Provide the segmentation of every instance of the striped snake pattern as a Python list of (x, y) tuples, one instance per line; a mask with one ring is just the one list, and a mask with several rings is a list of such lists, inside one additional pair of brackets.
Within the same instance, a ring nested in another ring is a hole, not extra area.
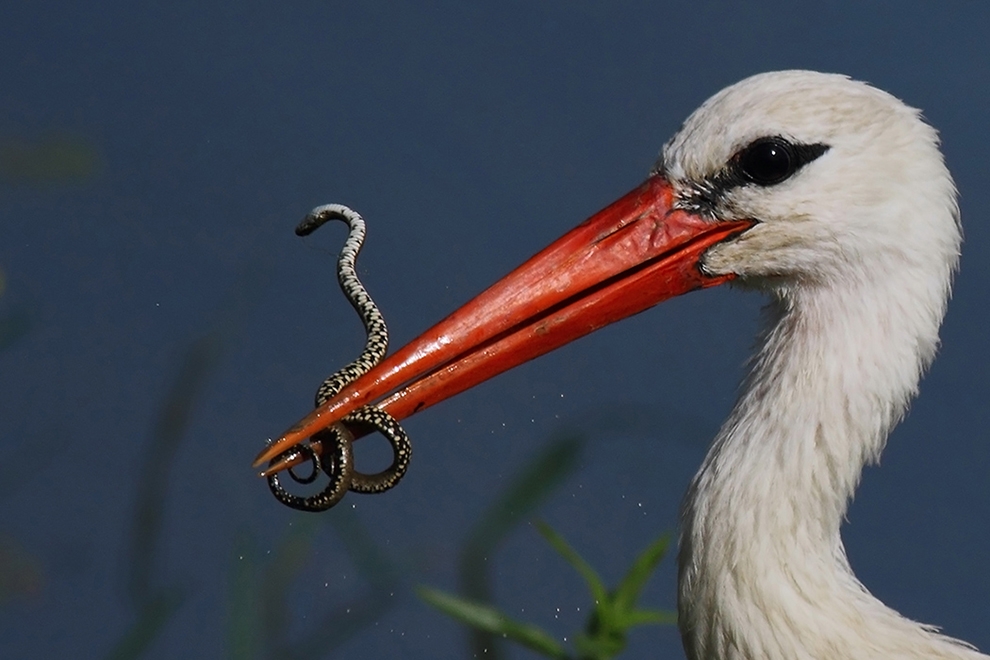
[[(309, 496), (294, 495), (285, 489), (276, 472), (268, 477), (269, 487), (277, 499), (288, 507), (304, 511), (324, 511), (338, 503), (348, 490), (363, 493), (379, 493), (394, 487), (406, 472), (411, 454), (411, 441), (396, 419), (374, 405), (368, 405), (354, 411), (337, 423), (313, 436), (320, 443), (321, 451), (317, 451), (311, 444), (299, 445), (276, 457), (271, 463), (303, 455), (311, 465), (311, 473), (303, 477), (290, 468), (288, 473), (297, 483), (313, 483), (322, 471), (330, 481), (319, 493)], [(337, 278), (342, 291), (361, 319), (367, 334), (366, 346), (358, 358), (330, 376), (319, 386), (315, 398), (316, 407), (322, 405), (344, 387), (368, 371), (382, 360), (388, 349), (388, 331), (382, 314), (357, 276), (355, 263), (366, 236), (366, 226), (362, 217), (350, 208), (336, 203), (314, 208), (295, 229), (297, 235), (305, 237), (330, 220), (340, 220), (348, 224), (349, 233), (338, 258)], [(366, 474), (355, 470), (352, 444), (355, 439), (354, 428), (377, 430), (389, 441), (393, 452), (393, 463), (383, 471), (375, 474)]]

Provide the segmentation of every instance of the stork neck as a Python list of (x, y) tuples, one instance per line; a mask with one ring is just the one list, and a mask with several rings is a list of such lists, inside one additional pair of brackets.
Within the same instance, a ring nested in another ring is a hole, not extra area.
[[(891, 428), (900, 420), (937, 345), (940, 317), (912, 316), (908, 311), (917, 306), (900, 304), (903, 293), (889, 282), (886, 291), (877, 291), (884, 284), (873, 282), (857, 289), (805, 288), (775, 300), (765, 311), (766, 323), (761, 345), (736, 405), (715, 441), (699, 474), (699, 488), (710, 471), (719, 483), (755, 498), (748, 503), (767, 513), (766, 524), (793, 524), (799, 520), (820, 535), (836, 535), (865, 464), (878, 459)], [(788, 511), (798, 518), (790, 522), (781, 516)], [(727, 461), (732, 461), (732, 469), (718, 470)]]
[(935, 349), (945, 293), (933, 289), (932, 305), (918, 307), (917, 292), (898, 290), (894, 278), (855, 290), (807, 289), (779, 297), (768, 309), (768, 328), (738, 403), (713, 444), (688, 493), (684, 508), (681, 541), (679, 595), (680, 624), (689, 658), (857, 658), (896, 657), (878, 653), (877, 631), (895, 631), (905, 643), (946, 645), (952, 653), (932, 657), (975, 657), (898, 615), (871, 596), (852, 575), (838, 531), (864, 465), (880, 456), (889, 429), (900, 419)]

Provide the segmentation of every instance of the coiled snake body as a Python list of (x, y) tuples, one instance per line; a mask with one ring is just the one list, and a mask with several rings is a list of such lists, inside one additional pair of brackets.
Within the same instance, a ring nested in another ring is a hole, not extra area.
[[(281, 484), (277, 472), (268, 476), (269, 487), (277, 499), (291, 508), (306, 511), (323, 511), (335, 505), (349, 490), (364, 493), (380, 493), (395, 486), (406, 472), (411, 454), (411, 442), (397, 420), (372, 404), (354, 411), (327, 429), (313, 436), (313, 441), (319, 441), (321, 452), (306, 444), (297, 446), (273, 459), (272, 464), (285, 459), (305, 456), (312, 465), (312, 474), (302, 477), (289, 469), (290, 476), (299, 483), (312, 483), (322, 470), (331, 480), (323, 490), (312, 496), (299, 496), (288, 492)], [(367, 335), (365, 348), (356, 360), (331, 375), (318, 388), (315, 399), (316, 406), (320, 406), (348, 384), (378, 364), (387, 352), (388, 333), (384, 318), (357, 276), (355, 263), (366, 236), (365, 222), (359, 214), (344, 205), (328, 204), (314, 209), (295, 229), (297, 235), (305, 237), (330, 220), (341, 220), (347, 223), (350, 231), (338, 259), (337, 276), (341, 289), (363, 322)], [(375, 474), (360, 473), (354, 467), (352, 443), (355, 439), (353, 427), (374, 428), (388, 439), (393, 451), (393, 463), (385, 470)]]

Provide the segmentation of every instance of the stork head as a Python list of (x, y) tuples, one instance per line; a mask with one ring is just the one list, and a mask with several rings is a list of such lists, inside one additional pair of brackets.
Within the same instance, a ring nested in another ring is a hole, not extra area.
[(501, 372), (674, 295), (736, 279), (786, 297), (793, 291), (894, 277), (914, 278), (933, 292), (932, 309), (944, 304), (960, 241), (954, 186), (939, 154), (937, 135), (913, 110), (890, 95), (842, 76), (800, 71), (756, 75), (722, 91), (703, 104), (667, 144), (649, 180), (599, 212), (337, 394), (263, 450), (254, 465), (267, 462), (363, 405), (376, 404), (400, 420)]
[(678, 206), (718, 222), (747, 218), (758, 223), (739, 237), (713, 246), (701, 259), (702, 267), (711, 274), (735, 274), (741, 282), (785, 292), (797, 285), (840, 285), (844, 282), (888, 278), (904, 271), (923, 271), (947, 290), (961, 242), (955, 187), (939, 151), (937, 132), (920, 118), (920, 113), (884, 91), (840, 75), (803, 71), (786, 71), (756, 75), (720, 91), (695, 111), (665, 147), (655, 170), (673, 186)]

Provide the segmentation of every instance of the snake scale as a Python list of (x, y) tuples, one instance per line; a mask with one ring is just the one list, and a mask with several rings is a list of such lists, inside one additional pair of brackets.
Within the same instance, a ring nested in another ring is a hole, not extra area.
[[(322, 470), (330, 482), (316, 495), (300, 496), (288, 492), (281, 483), (277, 472), (268, 476), (269, 487), (278, 500), (290, 508), (313, 512), (327, 510), (339, 502), (348, 490), (363, 493), (379, 493), (394, 487), (406, 472), (411, 454), (411, 442), (397, 420), (374, 405), (368, 405), (354, 411), (337, 423), (313, 436), (322, 449), (318, 451), (310, 444), (299, 445), (273, 459), (272, 463), (304, 456), (312, 466), (312, 473), (302, 477), (289, 468), (290, 476), (298, 483), (308, 484), (316, 480)], [(320, 406), (346, 386), (378, 364), (386, 354), (388, 345), (388, 331), (382, 314), (357, 276), (355, 263), (366, 236), (366, 225), (360, 214), (343, 205), (330, 204), (314, 208), (295, 229), (297, 236), (307, 236), (330, 220), (341, 220), (349, 226), (349, 233), (338, 258), (337, 278), (342, 291), (361, 319), (367, 334), (366, 345), (358, 358), (330, 376), (319, 386), (315, 398), (316, 407)], [(378, 430), (389, 442), (393, 452), (393, 463), (383, 471), (375, 474), (366, 474), (355, 470), (352, 443), (356, 439), (352, 429), (360, 427)]]

